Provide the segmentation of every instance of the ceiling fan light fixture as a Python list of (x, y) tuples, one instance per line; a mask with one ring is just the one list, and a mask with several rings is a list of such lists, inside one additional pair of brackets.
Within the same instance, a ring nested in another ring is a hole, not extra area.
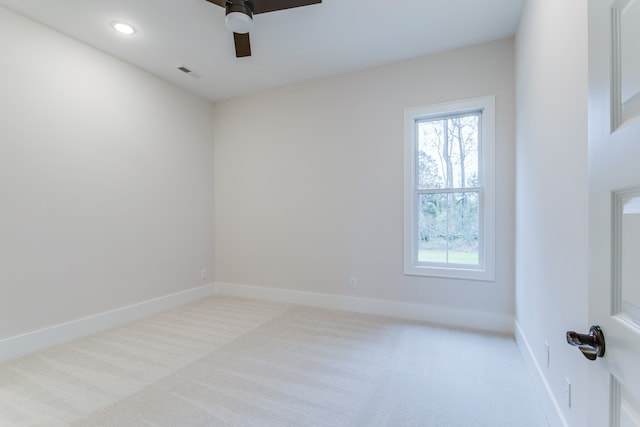
[(225, 23), (228, 29), (229, 29), (235, 33), (241, 34), (245, 34), (250, 32), (253, 23), (252, 16), (253, 14), (251, 6), (243, 0), (228, 0), (226, 4), (226, 10)]
[(243, 34), (249, 33), (252, 27), (252, 18), (244, 13), (240, 12), (232, 12), (227, 14), (225, 18), (225, 23), (228, 29), (234, 32), (234, 33)]

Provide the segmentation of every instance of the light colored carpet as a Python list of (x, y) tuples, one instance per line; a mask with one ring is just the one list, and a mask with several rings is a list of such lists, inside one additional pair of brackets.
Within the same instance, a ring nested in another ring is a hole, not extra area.
[(444, 329), (413, 321), (240, 299), (213, 297), (191, 305), (0, 365), (0, 426), (424, 426), (540, 427), (548, 425), (514, 342), (511, 338)]

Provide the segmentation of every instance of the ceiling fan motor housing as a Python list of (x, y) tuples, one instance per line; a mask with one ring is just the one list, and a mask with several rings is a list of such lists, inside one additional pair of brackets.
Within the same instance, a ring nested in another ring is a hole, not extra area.
[(251, 18), (253, 14), (253, 1), (237, 0), (227, 0), (225, 10), (226, 8), (226, 15), (229, 15), (231, 13), (236, 12), (244, 14)]

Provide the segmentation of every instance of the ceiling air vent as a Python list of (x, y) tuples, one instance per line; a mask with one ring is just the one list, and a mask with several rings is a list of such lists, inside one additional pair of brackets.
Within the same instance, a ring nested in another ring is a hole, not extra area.
[(184, 73), (184, 74), (196, 79), (202, 77), (201, 75), (194, 72), (189, 68), (183, 65), (177, 67), (178, 70)]

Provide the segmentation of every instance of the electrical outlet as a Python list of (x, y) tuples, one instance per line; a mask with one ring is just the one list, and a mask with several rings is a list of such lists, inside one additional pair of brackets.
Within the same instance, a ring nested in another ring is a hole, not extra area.
[(549, 368), (550, 366), (550, 346), (548, 342), (546, 341), (544, 342), (545, 348), (545, 357), (546, 367)]
[(570, 381), (566, 376), (565, 378), (566, 383), (565, 386), (565, 393), (566, 403), (568, 407), (571, 407), (571, 385)]
[(354, 276), (350, 276), (349, 279), (348, 283), (348, 287), (352, 289), (356, 289), (357, 287), (357, 278)]
[(206, 280), (207, 278), (207, 271), (206, 269), (202, 269), (201, 272), (201, 276), (200, 274), (201, 280)]

